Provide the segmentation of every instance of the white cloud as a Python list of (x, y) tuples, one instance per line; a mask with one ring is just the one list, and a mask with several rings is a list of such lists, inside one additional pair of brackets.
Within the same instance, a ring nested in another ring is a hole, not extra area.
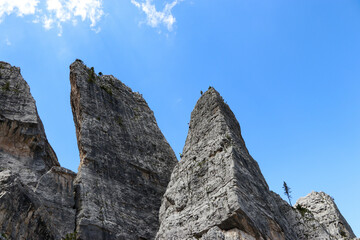
[(34, 14), (36, 10), (36, 8), (39, 2), (39, 0), (1, 0), (0, 3), (0, 23), (1, 23), (5, 15), (9, 15), (13, 13), (16, 13), (18, 17), (19, 16), (21, 17), (25, 15)]
[(175, 17), (172, 14), (172, 9), (182, 0), (175, 0), (171, 3), (167, 3), (162, 11), (157, 11), (155, 6), (156, 5), (152, 3), (152, 0), (145, 0), (145, 1), (141, 3), (135, 0), (131, 0), (131, 3), (141, 10), (145, 13), (147, 18), (146, 21), (147, 24), (152, 27), (157, 27), (161, 24), (165, 25), (169, 31), (172, 31), (173, 25), (176, 21)]
[(56, 23), (59, 29), (59, 37), (62, 33), (62, 23), (70, 21), (75, 25), (77, 24), (77, 16), (83, 21), (88, 20), (91, 22), (90, 26), (95, 32), (99, 32), (99, 28), (95, 28), (96, 24), (101, 18), (104, 14), (102, 7), (102, 0), (46, 0), (47, 6), (48, 15), (44, 16), (43, 23), (44, 27), (47, 29), (51, 28), (53, 23)]
[[(30, 15), (34, 15), (33, 23), (37, 23), (41, 22), (44, 28), (48, 30), (56, 26), (59, 30), (60, 37), (62, 33), (62, 24), (66, 22), (71, 22), (75, 26), (79, 17), (83, 21), (90, 21), (90, 28), (99, 33), (100, 28), (96, 26), (104, 14), (102, 7), (102, 0), (0, 0), (0, 24), (5, 15), (15, 13), (19, 16)], [(39, 2), (46, 3), (40, 6)]]
[(43, 21), (43, 25), (46, 30), (47, 30), (51, 29), (54, 22), (55, 21), (51, 18), (46, 17), (48, 16), (44, 16)]

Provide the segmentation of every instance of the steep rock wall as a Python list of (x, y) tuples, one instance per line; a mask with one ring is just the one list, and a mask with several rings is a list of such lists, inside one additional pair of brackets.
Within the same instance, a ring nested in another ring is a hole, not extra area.
[(80, 61), (75, 61), (70, 67), (71, 93), (71, 105), (73, 111), (81, 163), (76, 180), (77, 222), (77, 230), (81, 239), (153, 239), (159, 226), (158, 219), (158, 212), (161, 203), (161, 199), (169, 180), (171, 172), (177, 161), (173, 151), (158, 127), (154, 115), (141, 95), (136, 93), (112, 76), (97, 76), (92, 68), (88, 68)]
[(215, 89), (209, 88), (198, 101), (191, 115), (189, 131), (183, 151), (183, 157), (173, 171), (170, 182), (163, 199), (160, 211), (160, 228), (156, 239), (209, 239), (209, 235), (230, 236), (239, 238), (243, 235), (250, 239), (296, 239), (296, 233), (287, 225), (287, 221), (282, 215), (275, 200), (270, 193), (268, 186), (262, 175), (258, 165), (248, 152), (241, 134), (240, 127), (233, 113)]
[(34, 99), (30, 93), (30, 88), (20, 74), (20, 69), (4, 62), (0, 62), (0, 232), (11, 239), (61, 239), (66, 233), (73, 232), (75, 227), (75, 213), (72, 182), (76, 174), (60, 167), (57, 158), (46, 137), (43, 125), (38, 115)]
[[(136, 93), (112, 76), (97, 76), (92, 68), (88, 68), (80, 61), (76, 61), (70, 66), (71, 100), (81, 161), (78, 175), (59, 166), (58, 160), (47, 139), (29, 87), (20, 74), (20, 69), (0, 61), (0, 239), (57, 239), (62, 239), (67, 234), (77, 231), (79, 239), (154, 239), (157, 231), (156, 239), (250, 240), (257, 239), (320, 239), (324, 240), (341, 239), (357, 239), (331, 197), (323, 192), (314, 192), (298, 200), (294, 208), (275, 193), (270, 191), (257, 163), (250, 155), (241, 134), (240, 127), (234, 115), (218, 93), (212, 87), (199, 99), (192, 114), (182, 159), (178, 164), (173, 152), (158, 127), (154, 115), (140, 94)], [(160, 230), (158, 219), (160, 207)], [(170, 182), (170, 174), (174, 167)]]

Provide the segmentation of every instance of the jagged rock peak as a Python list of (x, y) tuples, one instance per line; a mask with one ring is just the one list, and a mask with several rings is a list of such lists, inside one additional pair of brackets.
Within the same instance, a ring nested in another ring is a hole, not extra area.
[(248, 170), (258, 177), (264, 187), (268, 188), (267, 184), (261, 173), (261, 172), (257, 163), (250, 155), (242, 138), (240, 126), (235, 116), (228, 105), (218, 91), (213, 87), (209, 87), (207, 91), (203, 94), (197, 102), (191, 114), (191, 118), (189, 126), (189, 130), (183, 151), (183, 155), (192, 154), (196, 153), (200, 149), (205, 149), (213, 151), (208, 155), (214, 155), (217, 151), (221, 151), (226, 146), (236, 146), (240, 153), (245, 164), (249, 167)]
[(239, 239), (290, 239), (296, 239), (296, 233), (287, 226), (287, 221), (282, 215), (255, 160), (250, 155), (242, 138), (239, 124), (229, 107), (215, 89), (211, 87), (208, 91), (204, 93), (198, 101), (191, 115), (188, 134), (184, 148), (182, 158), (173, 171), (169, 185), (163, 198), (160, 214), (160, 228), (157, 234), (157, 239), (228, 239), (232, 237)]
[[(1, 112), (2, 118), (6, 118), (12, 120), (16, 120), (22, 122), (34, 123), (38, 123), (38, 119), (36, 107), (35, 102), (30, 93), (30, 89), (28, 85), (22, 77), (20, 73), (20, 68), (11, 66), (9, 63), (3, 62), (1, 60), (0, 65), (1, 93)], [(19, 102), (20, 99), (25, 103)]]
[(46, 137), (43, 125), (38, 115), (34, 99), (31, 95), (29, 86), (20, 74), (20, 69), (4, 62), (0, 62), (0, 233), (10, 239), (50, 239), (61, 239), (66, 233), (73, 232), (75, 227), (75, 215), (72, 182), (75, 176), (71, 171), (60, 167), (57, 158)]
[(21, 75), (19, 67), (14, 67), (5, 62), (0, 62), (0, 129), (1, 133), (0, 138), (0, 150), (15, 157), (20, 157), (28, 159), (22, 161), (21, 165), (30, 166), (42, 174), (49, 170), (53, 166), (60, 166), (57, 158), (46, 137), (43, 125), (38, 115), (35, 102), (30, 92), (30, 88)]
[(86, 67), (81, 60), (76, 60), (70, 67), (71, 95), (71, 105), (74, 117), (81, 164), (76, 180), (77, 216), (77, 229), (82, 239), (153, 239), (159, 226), (158, 219), (158, 212), (161, 203), (161, 199), (169, 180), (171, 172), (177, 161), (173, 151), (158, 127), (153, 113), (141, 95), (134, 92), (113, 76), (105, 75), (96, 75), (93, 68)]
[[(187, 152), (193, 144), (199, 144), (199, 138), (208, 135), (222, 135), (231, 134), (232, 136), (228, 135), (227, 138), (235, 138), (235, 140), (239, 142), (242, 147), (245, 147), (245, 145), (241, 135), (240, 127), (233, 113), (225, 102), (221, 96), (213, 87), (209, 87), (209, 88), (206, 92), (202, 94), (195, 107), (191, 114), (191, 118), (189, 126), (189, 132), (186, 141), (183, 154)], [(204, 141), (202, 144), (206, 144)]]
[(338, 239), (352, 238), (356, 238), (350, 226), (342, 215), (337, 207), (333, 198), (327, 194), (323, 192), (316, 192), (314, 191), (306, 196), (299, 199), (294, 206), (299, 205), (305, 210), (302, 211), (309, 211), (313, 216), (313, 218), (321, 224), (333, 238)]

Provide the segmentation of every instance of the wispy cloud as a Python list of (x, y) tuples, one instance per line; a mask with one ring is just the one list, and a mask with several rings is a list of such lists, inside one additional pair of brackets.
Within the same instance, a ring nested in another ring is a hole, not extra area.
[(101, 18), (104, 14), (102, 7), (102, 0), (46, 0), (46, 6), (47, 14), (43, 16), (43, 20), (42, 21), (45, 29), (49, 29), (56, 25), (59, 30), (60, 37), (62, 33), (62, 23), (67, 22), (72, 22), (75, 26), (77, 22), (77, 18), (79, 18), (83, 21), (88, 20), (91, 22), (90, 26), (94, 31), (98, 32), (100, 28), (95, 28), (97, 23)]
[[(90, 21), (90, 28), (97, 32), (100, 30), (96, 25), (100, 20), (104, 14), (102, 7), (102, 0), (0, 0), (0, 24), (6, 15), (15, 14), (21, 17), (25, 15), (34, 15), (33, 23), (42, 23), (43, 27), (48, 30), (54, 27), (57, 27), (59, 31), (58, 35), (61, 36), (62, 32), (62, 24), (66, 22), (70, 22), (75, 26), (79, 18), (82, 21)], [(40, 3), (46, 3), (41, 5)]]
[(34, 14), (36, 10), (37, 5), (39, 4), (39, 0), (1, 0), (0, 3), (0, 23), (2, 22), (5, 16), (14, 13), (21, 17), (25, 15)]
[(166, 3), (162, 11), (157, 11), (155, 5), (152, 0), (146, 0), (142, 2), (139, 2), (135, 0), (131, 0), (131, 3), (142, 11), (146, 14), (146, 24), (152, 27), (158, 27), (162, 24), (166, 26), (166, 28), (170, 31), (172, 31), (173, 27), (173, 25), (176, 21), (175, 17), (172, 14), (172, 10), (175, 6), (181, 2), (181, 0), (174, 0), (174, 1), (170, 3)]
[(5, 39), (5, 43), (7, 46), (11, 46), (12, 45), (11, 41), (7, 38)]

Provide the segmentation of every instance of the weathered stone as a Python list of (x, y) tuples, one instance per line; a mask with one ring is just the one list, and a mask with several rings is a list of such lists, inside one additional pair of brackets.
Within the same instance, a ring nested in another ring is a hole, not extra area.
[(73, 232), (75, 228), (75, 214), (72, 182), (75, 174), (70, 171), (60, 168), (55, 154), (47, 140), (42, 123), (38, 115), (34, 100), (30, 93), (30, 88), (20, 74), (20, 69), (4, 62), (0, 62), (0, 182), (0, 233), (11, 239), (60, 239), (68, 232)]
[(300, 209), (302, 208), (297, 209), (292, 207), (277, 194), (272, 192), (273, 197), (277, 200), (277, 203), (282, 214), (282, 215), (286, 217), (288, 224), (288, 226), (296, 232), (297, 238), (295, 239), (304, 240), (327, 240), (336, 239), (327, 231), (326, 226), (321, 224), (314, 218), (313, 214), (305, 209)]
[(216, 226), (209, 229), (203, 236), (202, 234), (201, 240), (257, 240), (254, 237), (236, 228), (235, 228), (228, 230), (222, 230), (218, 227)]
[(312, 192), (306, 196), (299, 199), (298, 200), (295, 205), (299, 205), (300, 206), (318, 222), (319, 222), (334, 239), (356, 238), (350, 226), (340, 212), (335, 203), (333, 198), (323, 192)]
[(76, 180), (77, 230), (81, 239), (153, 239), (159, 226), (158, 215), (162, 196), (165, 191), (172, 170), (177, 161), (173, 151), (157, 126), (154, 115), (140, 94), (136, 93), (112, 76), (98, 76), (94, 73), (94, 69), (87, 68), (81, 61), (75, 61), (70, 67), (71, 93), (71, 105), (73, 111), (81, 163)]
[[(143, 98), (112, 76), (98, 76), (80, 61), (76, 61), (70, 66), (71, 94), (71, 105), (73, 110), (81, 162), (78, 175), (60, 166), (53, 150), (48, 142), (28, 85), (21, 76), (20, 69), (0, 61), (0, 240), (16, 239), (25, 240), (60, 240), (67, 234), (77, 232), (81, 240), (95, 239), (99, 240), (122, 239), (153, 239), (158, 229), (156, 239), (245, 240), (285, 239), (308, 240), (358, 239), (338, 209), (332, 198), (324, 193), (314, 192), (298, 200), (294, 208), (275, 193), (270, 191), (256, 161), (250, 156), (240, 132), (240, 127), (232, 112), (212, 87), (200, 98), (192, 114), (182, 159), (178, 165), (174, 154), (158, 127), (154, 116)], [(174, 170), (169, 184), (170, 174), (175, 164)], [(158, 219), (160, 205), (160, 230)]]
[(9, 170), (4, 170), (0, 172), (0, 214), (1, 232), (3, 233), (11, 239), (55, 239), (54, 235), (48, 227), (46, 223), (47, 217), (39, 199), (29, 188), (23, 185), (19, 176)]
[(75, 178), (76, 174), (69, 170), (58, 166), (54, 166), (45, 174), (39, 179), (35, 192), (36, 196), (41, 197), (42, 202), (42, 206), (46, 209), (46, 212), (52, 216), (47, 223), (47, 224), (51, 226), (53, 232), (56, 232), (56, 236), (64, 236), (75, 231), (75, 203), (73, 182)]
[[(20, 68), (11, 66), (10, 64), (4, 62), (0, 62), (0, 148), (2, 161), (7, 168), (12, 169), (20, 174), (24, 182), (31, 187), (35, 187), (39, 176), (45, 173), (53, 166), (59, 166), (57, 158), (55, 154), (47, 140), (43, 125), (38, 115), (34, 100), (30, 93), (30, 89), (28, 85), (22, 77), (20, 73)], [(30, 172), (25, 169), (31, 169)]]
[(258, 165), (248, 152), (241, 134), (240, 127), (233, 113), (216, 90), (211, 87), (198, 101), (191, 115), (189, 131), (183, 151), (183, 157), (173, 171), (170, 182), (163, 199), (160, 211), (160, 228), (157, 234), (157, 239), (183, 239), (202, 238), (214, 225), (224, 231), (224, 237), (230, 230), (233, 235), (242, 233), (246, 234), (245, 239), (296, 239), (296, 234), (292, 229), (287, 227), (287, 221), (281, 214), (276, 202), (270, 193), (268, 186), (262, 175)]
[(310, 195), (301, 199), (296, 203), (304, 207), (293, 208), (277, 194), (270, 191), (255, 160), (249, 154), (241, 134), (240, 127), (229, 107), (215, 89), (210, 88), (198, 101), (191, 115), (189, 131), (183, 151), (181, 160), (174, 169), (160, 209), (160, 228), (156, 236), (157, 240), (178, 239), (226, 240), (239, 239), (275, 239), (322, 240), (341, 239), (345, 237), (355, 238), (350, 228), (329, 196), (323, 193)]

